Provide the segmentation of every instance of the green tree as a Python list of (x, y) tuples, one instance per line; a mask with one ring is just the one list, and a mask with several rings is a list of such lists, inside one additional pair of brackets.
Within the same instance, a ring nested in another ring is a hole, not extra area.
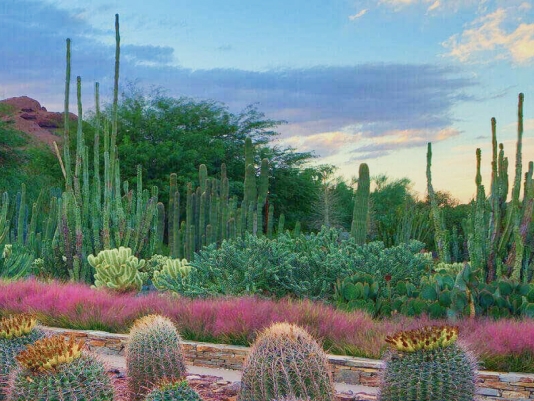
[[(126, 180), (135, 177), (137, 164), (143, 165), (143, 177), (149, 187), (155, 185), (160, 189), (160, 200), (166, 203), (168, 198), (168, 179), (170, 173), (174, 172), (178, 173), (178, 184), (181, 191), (188, 182), (198, 182), (198, 168), (200, 164), (206, 164), (209, 176), (218, 176), (222, 162), (226, 163), (228, 176), (232, 181), (230, 187), (230, 195), (239, 194), (243, 187), (235, 182), (242, 182), (244, 177), (244, 142), (246, 137), (250, 137), (256, 146), (262, 146), (268, 143), (269, 139), (277, 134), (275, 128), (283, 122), (269, 119), (254, 106), (248, 106), (237, 114), (231, 113), (224, 104), (210, 100), (195, 100), (185, 97), (175, 98), (165, 95), (162, 90), (153, 90), (148, 96), (131, 84), (129, 89), (124, 93), (118, 107), (118, 115), (119, 121), (117, 142), (118, 150), (121, 160), (121, 170)], [(108, 106), (106, 113), (110, 115), (111, 111)]]

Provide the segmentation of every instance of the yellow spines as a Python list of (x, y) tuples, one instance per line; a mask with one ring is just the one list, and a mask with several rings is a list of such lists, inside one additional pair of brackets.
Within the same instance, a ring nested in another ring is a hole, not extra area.
[(72, 337), (67, 341), (61, 336), (53, 336), (36, 341), (33, 345), (28, 345), (27, 348), (16, 356), (17, 361), (25, 368), (37, 372), (44, 372), (49, 370), (56, 369), (60, 364), (69, 363), (81, 356), (84, 343), (83, 341), (78, 342)]
[(446, 347), (454, 343), (458, 337), (458, 326), (432, 326), (424, 327), (420, 329), (400, 332), (390, 336), (386, 337), (385, 341), (390, 344), (399, 351), (408, 352), (414, 352), (420, 350), (432, 350), (441, 347)]
[(6, 339), (10, 339), (23, 336), (28, 334), (32, 331), (35, 326), (37, 322), (36, 318), (30, 315), (26, 314), (22, 314), (20, 315), (16, 315), (1, 319), (0, 322), (0, 338)]

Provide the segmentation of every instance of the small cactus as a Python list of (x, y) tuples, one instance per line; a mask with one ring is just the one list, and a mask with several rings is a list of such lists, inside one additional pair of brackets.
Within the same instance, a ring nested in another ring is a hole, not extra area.
[(128, 376), (128, 383), (131, 400), (142, 400), (147, 393), (159, 382), (164, 379), (174, 381), (185, 377), (186, 368), (182, 351), (181, 340), (176, 328), (170, 319), (157, 315), (149, 315), (137, 320), (130, 331), (129, 340), (126, 352), (126, 361)]
[(32, 344), (36, 341), (45, 337), (45, 333), (40, 328), (36, 327), (37, 322), (35, 318), (29, 315), (24, 314), (11, 316), (0, 320), (0, 401), (5, 399), (2, 389), (6, 384), (9, 372), (16, 364), (15, 356), (21, 351), (24, 350), (27, 345)]
[(119, 247), (118, 249), (102, 250), (97, 256), (91, 255), (88, 256), (88, 262), (94, 268), (96, 272), (94, 276), (95, 282), (95, 287), (107, 287), (122, 292), (141, 289), (143, 281), (140, 271), (145, 265), (145, 260), (140, 260), (132, 254), (131, 248)]
[(335, 392), (331, 375), (329, 369), (326, 355), (317, 342), (303, 329), (295, 325), (284, 323), (276, 323), (262, 332), (252, 346), (244, 365), (241, 388), (238, 397), (238, 401), (270, 401), (274, 399), (291, 398), (304, 399), (308, 398), (315, 401), (335, 401)]
[(191, 270), (191, 267), (186, 259), (172, 259), (168, 258), (160, 271), (154, 271), (153, 278), (154, 287), (161, 291), (169, 290), (177, 292), (183, 283), (184, 279), (188, 276)]
[(379, 392), (378, 401), (473, 401), (475, 396), (476, 370), (476, 362), (473, 356), (457, 344), (458, 328), (451, 326), (433, 326), (416, 330), (401, 332), (386, 338), (386, 342), (392, 345), (392, 349), (386, 357), (386, 363)]
[(29, 400), (50, 401), (54, 400), (71, 401), (83, 400), (88, 401), (113, 401), (113, 387), (103, 365), (95, 356), (82, 350), (84, 343), (78, 343), (72, 338), (68, 341), (59, 335), (38, 340), (17, 355), (18, 366), (11, 372), (6, 392), (8, 401), (24, 401)]
[(147, 395), (144, 401), (202, 401), (198, 393), (188, 385), (187, 381), (183, 380), (184, 381), (172, 382), (162, 382)]

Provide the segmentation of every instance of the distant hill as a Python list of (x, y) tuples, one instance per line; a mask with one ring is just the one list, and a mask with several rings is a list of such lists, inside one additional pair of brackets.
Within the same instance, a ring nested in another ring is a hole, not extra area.
[[(63, 113), (48, 112), (39, 102), (26, 96), (0, 100), (0, 192), (8, 191), (12, 196), (21, 189), (21, 184), (25, 182), (29, 199), (36, 199), (40, 191), (63, 186), (63, 179), (58, 161), (53, 148), (54, 140), (61, 149), (63, 134)], [(77, 126), (77, 116), (71, 113), (70, 117), (73, 129)]]
[[(0, 100), (0, 120), (11, 123), (11, 128), (25, 133), (31, 137), (52, 147), (54, 141), (61, 142), (62, 138), (62, 134), (59, 130), (63, 128), (63, 113), (55, 112), (50, 112), (36, 100), (26, 96), (22, 96)], [(69, 113), (71, 121), (77, 121), (77, 117), (74, 113)]]

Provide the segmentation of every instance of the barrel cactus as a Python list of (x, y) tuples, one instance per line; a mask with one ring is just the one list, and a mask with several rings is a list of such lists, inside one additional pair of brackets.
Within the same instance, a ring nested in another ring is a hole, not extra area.
[(335, 392), (331, 375), (329, 369), (326, 355), (317, 342), (303, 329), (295, 325), (286, 323), (277, 323), (266, 329), (260, 334), (252, 346), (244, 364), (241, 387), (238, 397), (238, 401), (269, 401), (274, 399), (291, 398), (304, 399), (308, 398), (315, 401), (335, 401)]
[(131, 248), (119, 247), (118, 249), (102, 250), (97, 256), (91, 255), (88, 256), (88, 262), (94, 268), (96, 272), (94, 276), (95, 282), (95, 287), (106, 287), (121, 292), (141, 289), (143, 281), (143, 277), (139, 270), (145, 266), (145, 259), (139, 259), (133, 255)]
[(9, 372), (16, 364), (15, 356), (21, 351), (25, 349), (26, 345), (32, 344), (36, 341), (45, 337), (45, 333), (41, 329), (36, 326), (36, 319), (32, 316), (23, 314), (11, 316), (0, 320), (0, 401), (5, 399), (2, 389), (6, 384)]
[(83, 342), (76, 342), (73, 337), (68, 341), (59, 335), (38, 340), (16, 356), (19, 365), (11, 372), (6, 392), (7, 401), (50, 401), (54, 400), (71, 401), (83, 400), (88, 401), (112, 401), (114, 394), (112, 383), (107, 375), (104, 365), (93, 355), (83, 350)]
[(144, 400), (147, 401), (202, 401), (198, 393), (188, 385), (187, 381), (183, 380), (184, 381), (170, 382), (162, 382), (148, 394)]
[(416, 330), (400, 332), (392, 336), (388, 336), (385, 341), (393, 346), (386, 357), (386, 363), (379, 392), (379, 401), (470, 401), (474, 400), (476, 387), (476, 371), (477, 365), (473, 356), (457, 344), (458, 328), (453, 326), (432, 326)]
[(149, 315), (137, 320), (134, 324), (130, 332), (126, 353), (126, 363), (128, 375), (128, 384), (131, 400), (142, 400), (147, 393), (158, 383), (163, 379), (175, 381), (184, 377), (186, 371), (180, 337), (175, 326), (170, 319), (157, 315)]

